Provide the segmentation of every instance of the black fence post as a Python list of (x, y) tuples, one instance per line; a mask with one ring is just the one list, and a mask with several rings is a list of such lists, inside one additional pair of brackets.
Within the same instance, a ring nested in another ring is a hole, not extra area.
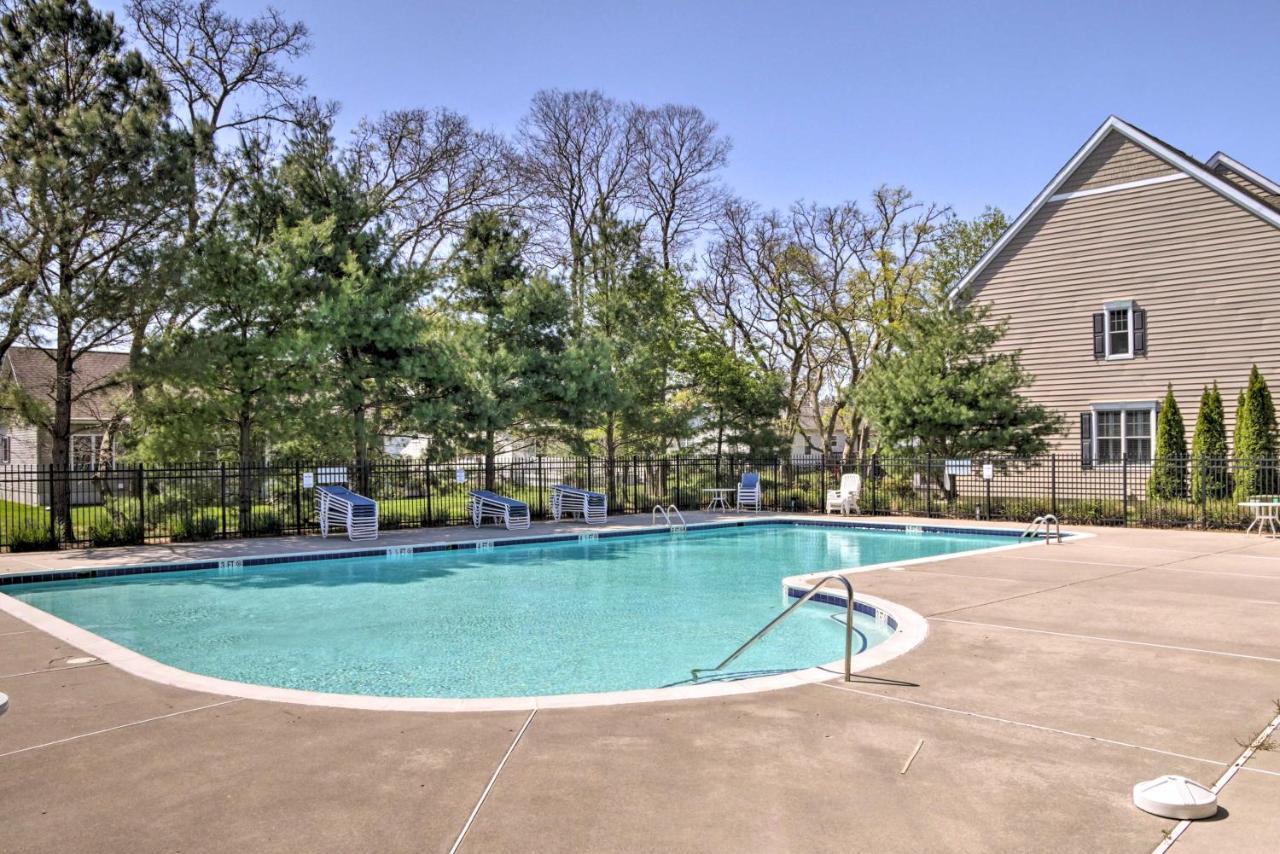
[(146, 513), (145, 490), (145, 479), (144, 466), (140, 463), (137, 467), (135, 479), (135, 487), (137, 491), (139, 510), (139, 528), (144, 542), (146, 537)]
[(301, 535), (303, 530), (301, 493), (302, 485), (301, 487), (302, 476), (300, 463), (295, 462), (294, 467), (294, 498), (295, 530), (296, 534)]
[(1122, 522), (1122, 526), (1128, 526), (1129, 508), (1128, 467), (1128, 457), (1127, 453), (1122, 453), (1122, 497), (1123, 501), (1122, 506), (1123, 517)]
[(226, 486), (226, 463), (224, 461), (220, 463), (220, 499), (221, 523), (221, 538), (227, 539), (227, 524), (226, 505), (227, 501)]
[(1051, 514), (1056, 517), (1058, 513), (1057, 486), (1057, 461), (1056, 454), (1052, 454), (1051, 459)]
[(925, 477), (926, 487), (926, 507), (925, 514), (926, 518), (932, 518), (932, 455), (930, 453), (926, 455)]
[(49, 531), (50, 541), (56, 546), (60, 541), (58, 528), (55, 517), (53, 505), (53, 501), (55, 492), (54, 471), (55, 465), (51, 462), (47, 468), (47, 491), (46, 500), (49, 510)]
[(880, 463), (878, 453), (873, 453), (871, 457), (870, 468), (868, 472), (868, 479), (870, 482), (871, 504), (871, 515), (878, 515), (877, 498), (877, 483)]

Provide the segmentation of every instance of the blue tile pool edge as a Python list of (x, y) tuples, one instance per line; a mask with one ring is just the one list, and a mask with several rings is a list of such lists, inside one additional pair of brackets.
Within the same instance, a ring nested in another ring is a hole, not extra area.
[[(184, 561), (167, 563), (0, 574), (0, 587), (26, 584), (93, 579), (142, 574), (246, 567), (325, 560), (344, 560), (362, 558), (385, 558), (445, 551), (455, 551), (664, 534), (675, 534), (678, 526), (657, 526), (635, 529), (554, 534), (346, 550)], [(1032, 544), (1039, 540), (1023, 538), (1021, 531), (1012, 529), (965, 528), (957, 526), (930, 525), (827, 519), (762, 518), (696, 523), (684, 527), (687, 531), (766, 526), (826, 527), (899, 532), (913, 534), (956, 534), (1006, 537)], [(1068, 541), (1076, 535), (1063, 534), (1063, 540)], [(844, 599), (840, 598), (832, 604), (844, 605)], [(826, 601), (821, 594), (814, 599)]]

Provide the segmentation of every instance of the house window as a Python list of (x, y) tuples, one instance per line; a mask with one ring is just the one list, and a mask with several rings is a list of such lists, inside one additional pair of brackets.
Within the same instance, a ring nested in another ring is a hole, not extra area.
[(0, 464), (9, 465), (11, 462), (11, 437), (4, 436), (0, 438)]
[(97, 453), (102, 437), (97, 434), (77, 434), (72, 437), (71, 458), (71, 469), (78, 471), (91, 471), (96, 467)]
[(1093, 314), (1093, 355), (1095, 359), (1110, 361), (1131, 359), (1137, 356), (1145, 356), (1147, 351), (1147, 313), (1145, 309), (1138, 308), (1132, 300), (1106, 302), (1103, 311)]
[(1092, 426), (1092, 448), (1086, 438), (1083, 451), (1088, 465), (1090, 455), (1100, 465), (1140, 462), (1150, 462), (1153, 457), (1153, 438), (1156, 410), (1155, 402), (1101, 404), (1082, 416), (1082, 432)]
[(1107, 309), (1107, 358), (1123, 357), (1132, 355), (1131, 338), (1130, 307)]

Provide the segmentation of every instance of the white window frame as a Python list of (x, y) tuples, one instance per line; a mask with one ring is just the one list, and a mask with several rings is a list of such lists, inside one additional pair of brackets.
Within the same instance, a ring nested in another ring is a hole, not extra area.
[(12, 460), (12, 437), (8, 435), (0, 436), (0, 464), (6, 465), (10, 465)]
[[(1149, 458), (1145, 460), (1127, 459), (1130, 463), (1154, 463), (1159, 402), (1154, 400), (1148, 401), (1127, 401), (1096, 403), (1090, 405), (1092, 417), (1092, 458), (1094, 467), (1119, 467), (1123, 465), (1127, 458), (1128, 430), (1126, 413), (1130, 411), (1144, 411), (1149, 413), (1150, 421), (1150, 444), (1151, 452)], [(1102, 462), (1099, 451), (1099, 435), (1098, 412), (1121, 412), (1120, 419), (1120, 437), (1122, 460), (1118, 462)]]
[[(74, 471), (82, 471), (91, 472), (97, 470), (98, 455), (103, 437), (103, 432), (82, 431), (77, 433), (73, 433), (70, 440), (68, 468)], [(91, 453), (88, 467), (81, 469), (76, 467), (76, 439), (91, 438)]]
[[(1104, 304), (1104, 352), (1106, 361), (1116, 361), (1131, 360), (1135, 358), (1134, 351), (1134, 310), (1135, 301), (1131, 299), (1111, 301)], [(1122, 312), (1127, 313), (1127, 333), (1128, 337), (1127, 352), (1114, 354), (1111, 350), (1111, 339), (1110, 320), (1112, 312)]]

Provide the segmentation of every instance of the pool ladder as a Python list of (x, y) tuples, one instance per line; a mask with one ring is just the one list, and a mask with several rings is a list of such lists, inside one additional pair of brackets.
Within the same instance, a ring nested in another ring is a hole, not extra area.
[(1048, 514), (1036, 517), (1022, 532), (1020, 538), (1028, 537), (1035, 538), (1042, 535), (1047, 546), (1055, 541), (1060, 544), (1062, 540), (1059, 522), (1056, 516), (1052, 514)]
[(844, 586), (846, 594), (844, 673), (844, 681), (851, 681), (851, 665), (853, 645), (855, 602), (853, 587), (849, 579), (841, 575), (834, 574), (825, 576), (770, 622), (715, 667), (693, 668), (691, 672), (694, 682), (699, 678), (699, 674), (722, 670), (748, 649), (764, 637), (800, 607), (821, 592), (828, 581), (838, 581)]
[(672, 521), (672, 514), (679, 519), (679, 524), (682, 526), (686, 525), (686, 521), (679, 509), (675, 504), (670, 504), (665, 508), (661, 505), (655, 505), (651, 514), (651, 524), (655, 523), (660, 513), (666, 524), (671, 525)]

